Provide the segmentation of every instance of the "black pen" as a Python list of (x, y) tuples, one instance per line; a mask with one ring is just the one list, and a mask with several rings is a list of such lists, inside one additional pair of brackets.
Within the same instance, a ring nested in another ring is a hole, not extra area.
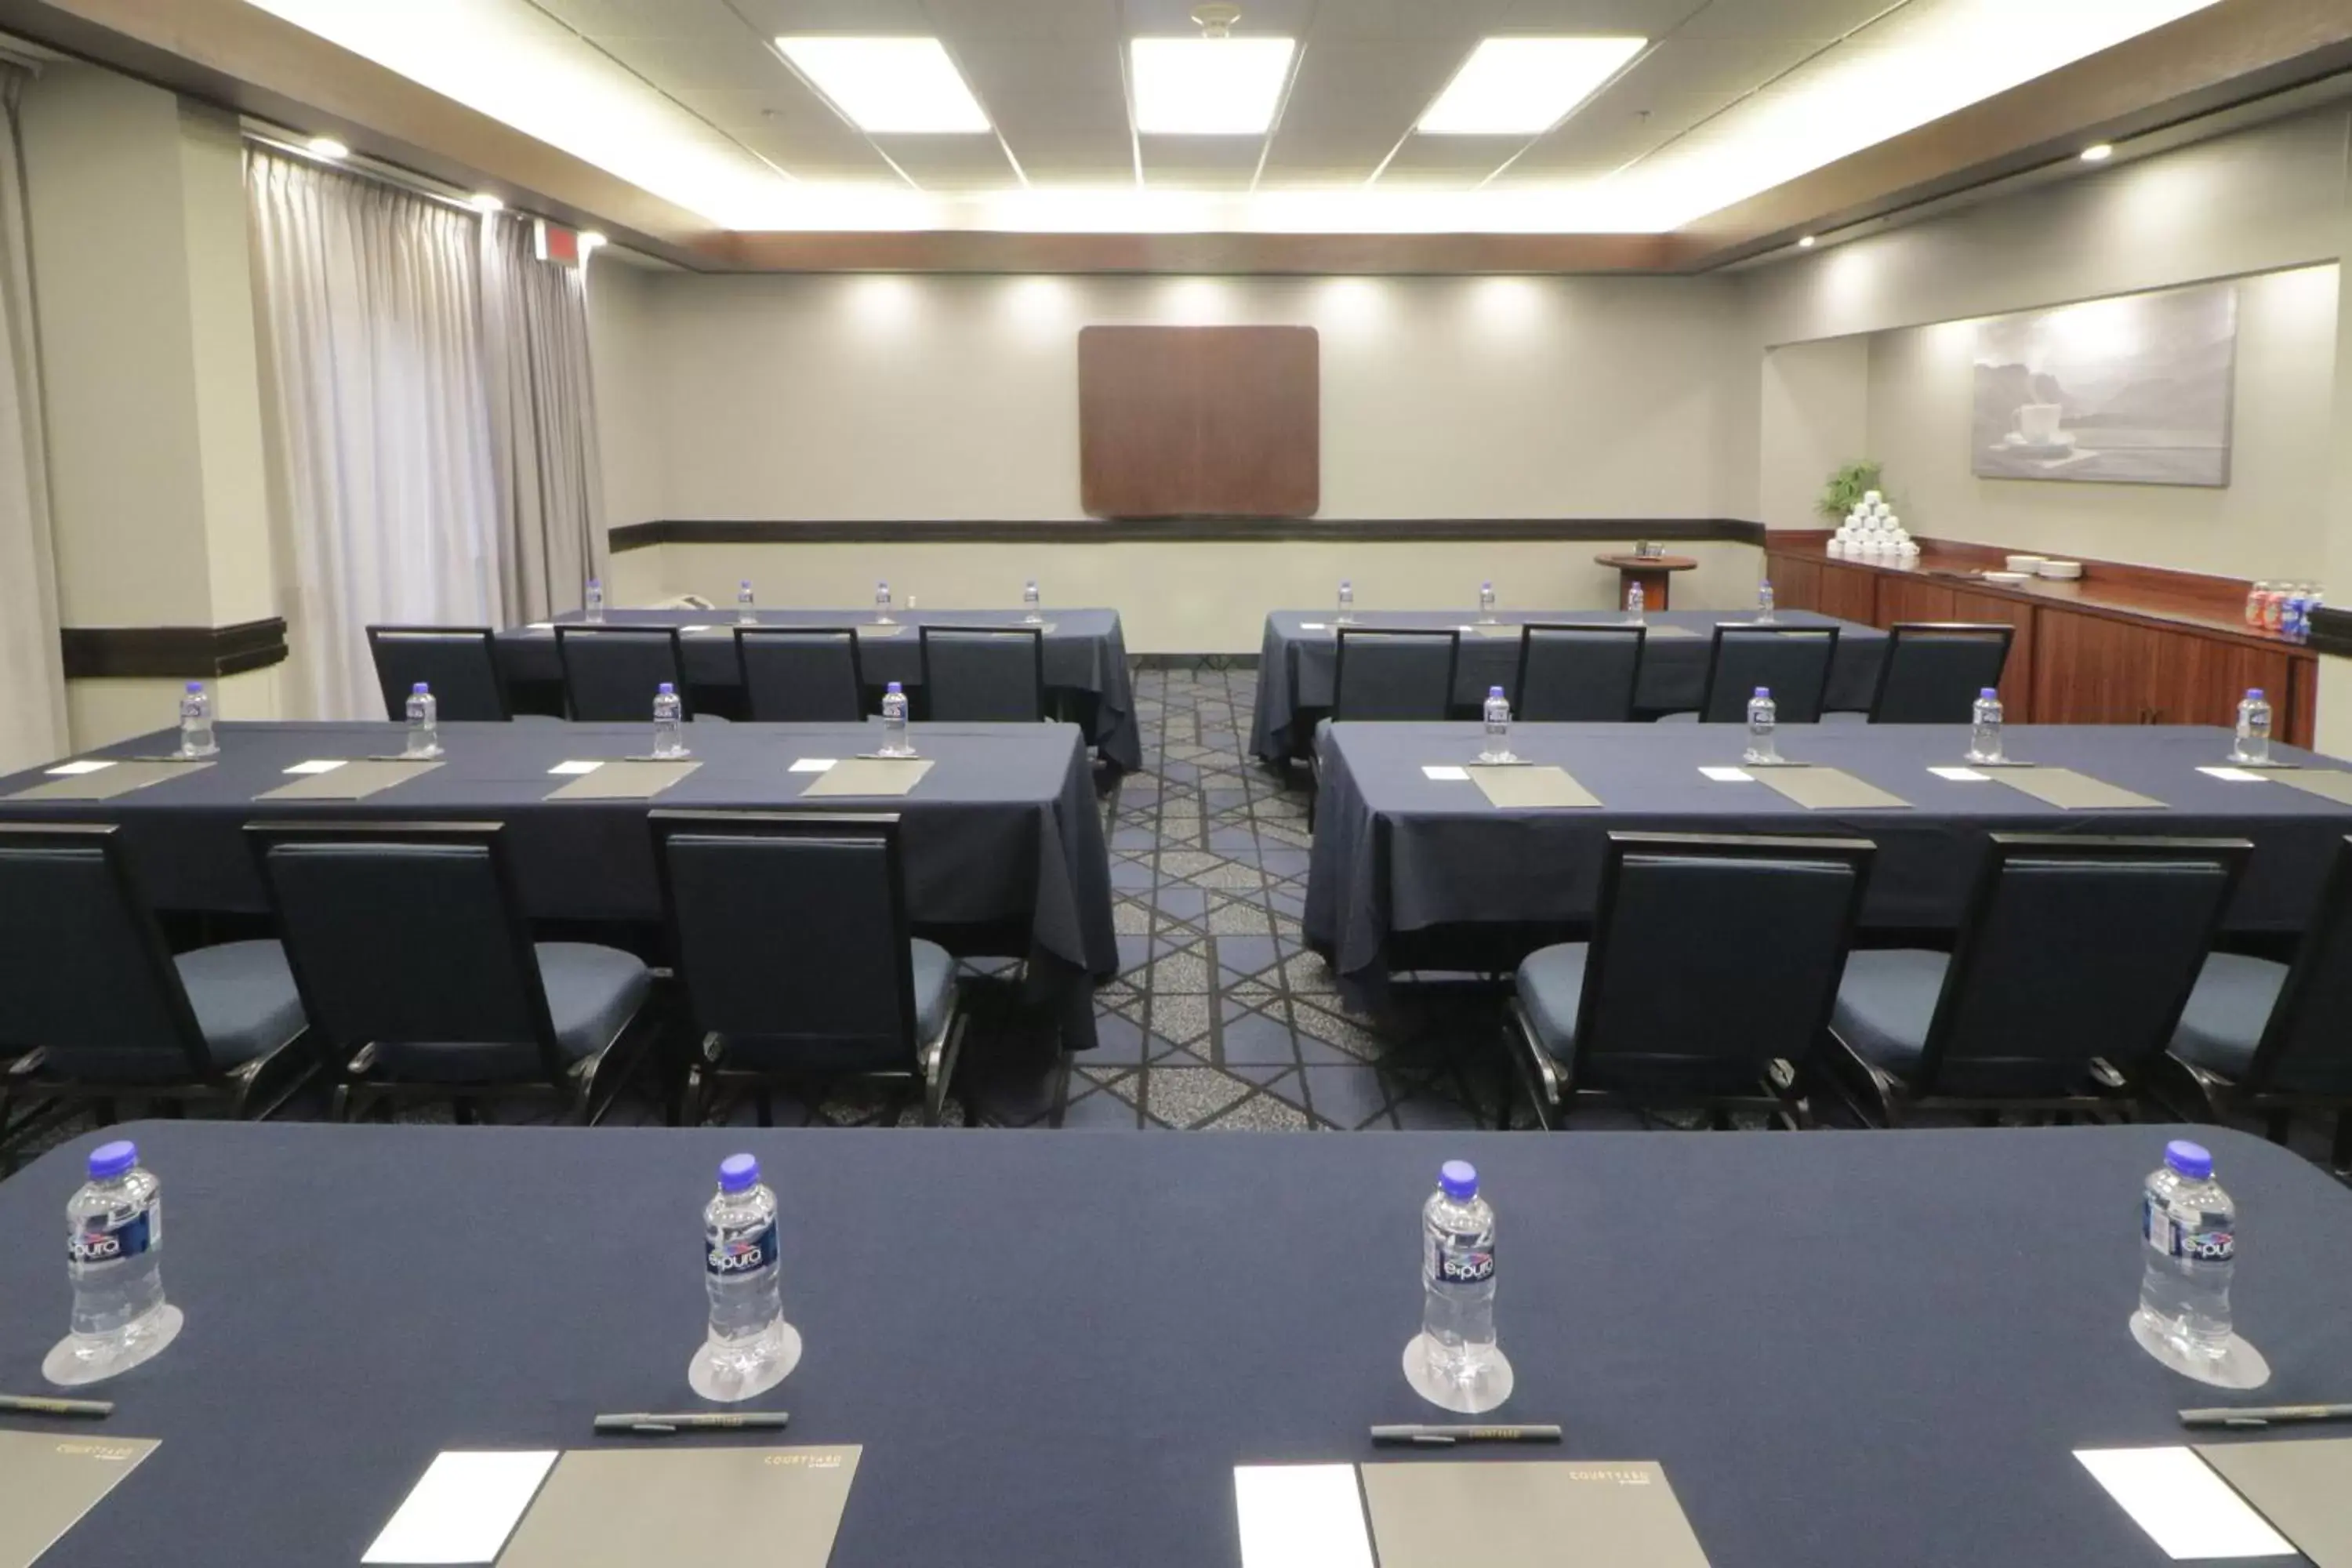
[(596, 1415), (593, 1428), (598, 1434), (667, 1435), (684, 1431), (753, 1429), (771, 1430), (785, 1428), (790, 1417), (785, 1412), (699, 1412), (692, 1413), (634, 1413)]
[(1557, 1425), (1475, 1426), (1472, 1425), (1399, 1425), (1370, 1427), (1372, 1443), (1381, 1446), (1452, 1446), (1462, 1443), (1486, 1442), (1518, 1443), (1557, 1443), (1562, 1440), (1562, 1428)]
[(0, 1412), (12, 1413), (101, 1418), (110, 1415), (115, 1407), (112, 1402), (37, 1396), (0, 1394)]
[(2219, 1407), (2180, 1410), (2178, 1415), (2184, 1426), (2195, 1427), (2261, 1428), (2278, 1424), (2352, 1419), (2352, 1404), (2320, 1404), (2243, 1408)]

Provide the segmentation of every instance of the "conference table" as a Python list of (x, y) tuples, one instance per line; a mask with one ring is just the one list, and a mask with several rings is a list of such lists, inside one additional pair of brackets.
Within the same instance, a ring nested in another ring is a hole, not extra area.
[[(906, 796), (802, 798), (819, 773), (790, 771), (797, 760), (855, 758), (880, 743), (879, 725), (688, 724), (686, 737), (698, 767), (651, 799), (549, 799), (575, 779), (550, 772), (563, 763), (643, 756), (651, 742), (650, 725), (518, 722), (443, 724), (441, 765), (362, 800), (256, 798), (298, 779), (285, 771), (311, 760), (365, 759), (400, 752), (402, 726), (362, 722), (223, 723), (217, 759), (107, 801), (5, 798), (62, 782), (37, 771), (0, 779), (0, 819), (118, 822), (143, 896), (166, 911), (264, 912), (268, 905), (242, 826), (252, 820), (486, 820), (504, 823), (520, 899), (533, 919), (645, 926), (663, 918), (647, 816), (651, 809), (845, 809), (899, 813), (910, 919), (919, 931), (966, 955), (987, 952), (1027, 960), (1032, 999), (1057, 1016), (1066, 1043), (1080, 1049), (1095, 1043), (1090, 983), (1117, 970), (1107, 849), (1081, 734), (1070, 724), (913, 724), (910, 740), (934, 764)], [(136, 738), (88, 754), (93, 758), (156, 756), (174, 742), (167, 733)]]
[[(1394, 1133), (1373, 1136), (509, 1128), (145, 1122), (79, 1139), (0, 1184), (0, 1388), (30, 1393), (68, 1313), (60, 1212), (95, 1142), (127, 1135), (162, 1182), (170, 1219), (162, 1277), (187, 1327), (163, 1356), (88, 1393), (118, 1404), (103, 1424), (0, 1415), (5, 1428), (161, 1442), (42, 1562), (42, 1568), (194, 1563), (282, 1568), (352, 1564), (439, 1450), (645, 1446), (862, 1445), (832, 1568), (1120, 1563), (1125, 1568), (1231, 1568), (1240, 1561), (1233, 1469), (1244, 1463), (1659, 1461), (1713, 1568), (1979, 1568), (1985, 1563), (2155, 1568), (2167, 1559), (2072, 1457), (2074, 1448), (2182, 1444), (2179, 1407), (2343, 1398), (2352, 1356), (2352, 1194), (2284, 1151), (2232, 1131), (2144, 1126), (1864, 1133)], [(1445, 1158), (1474, 1161), (1499, 1216), (1498, 1328), (1517, 1384), (1496, 1419), (1562, 1424), (1560, 1448), (1373, 1449), (1371, 1424), (1453, 1420), (1408, 1391), (1398, 1361), (1420, 1318), (1420, 1206)], [(720, 1158), (749, 1150), (782, 1199), (782, 1299), (806, 1353), (761, 1408), (790, 1411), (788, 1432), (600, 1439), (595, 1413), (700, 1408), (684, 1381), (706, 1308), (695, 1240)], [(2141, 1271), (2137, 1194), (2170, 1137), (2204, 1141), (2242, 1211), (2235, 1321), (2275, 1370), (2267, 1388), (2231, 1394), (2189, 1382), (2147, 1358), (2126, 1331)], [(318, 1209), (316, 1226), (289, 1224), (291, 1193)]]
[[(1270, 763), (1305, 755), (1314, 722), (1332, 708), (1338, 638), (1332, 612), (1283, 611), (1269, 613), (1264, 634), (1251, 742), (1252, 754)], [(1622, 626), (1626, 621), (1620, 612), (1589, 610), (1496, 612), (1492, 624), (1480, 624), (1469, 611), (1358, 612), (1347, 630), (1454, 629), (1461, 632), (1454, 704), (1465, 717), (1476, 713), (1491, 688), (1501, 685), (1516, 705), (1520, 627), (1526, 624)], [(1633, 701), (1637, 718), (1698, 709), (1702, 698), (1717, 625), (1753, 625), (1752, 618), (1728, 611), (1651, 613)], [(1824, 700), (1827, 710), (1862, 711), (1870, 708), (1887, 638), (1884, 630), (1802, 611), (1783, 611), (1772, 624), (1786, 626), (1838, 626), (1840, 633)]]
[[(1486, 922), (1566, 924), (1590, 921), (1607, 834), (1620, 831), (1858, 836), (1877, 845), (1862, 917), (1866, 929), (1949, 931), (1957, 927), (1990, 832), (2246, 837), (2255, 845), (2225, 922), (2233, 933), (2294, 933), (2305, 928), (2340, 841), (2352, 831), (2352, 806), (2276, 781), (2227, 782), (2199, 770), (2226, 764), (2230, 732), (2201, 727), (2011, 727), (2005, 740), (2010, 758), (2074, 770), (2162, 803), (2157, 809), (2061, 810), (1999, 781), (1948, 781), (1929, 769), (1964, 764), (1967, 728), (1832, 722), (1780, 728), (1778, 748), (1785, 760), (1839, 769), (1906, 802), (1889, 809), (1806, 809), (1759, 781), (1711, 781), (1701, 768), (1738, 765), (1747, 739), (1745, 726), (1698, 724), (1513, 725), (1509, 750), (1530, 763), (1560, 766), (1601, 804), (1596, 807), (1500, 810), (1468, 779), (1432, 780), (1424, 769), (1473, 763), (1486, 744), (1480, 724), (1339, 723), (1322, 731), (1322, 774), (1303, 931), (1342, 977), (1378, 984), (1392, 936), (1439, 926)], [(2276, 757), (2323, 771), (2344, 765), (2283, 745)]]
[[(1105, 760), (1128, 772), (1141, 767), (1141, 745), (1121, 620), (1115, 609), (1044, 609), (1042, 647), (1047, 696), (1061, 716), (1079, 724)], [(1018, 610), (892, 610), (893, 626), (878, 626), (873, 610), (759, 609), (757, 626), (856, 629), (863, 681), (876, 693), (889, 681), (900, 682), (919, 707), (923, 679), (919, 626), (1022, 626), (1025, 612)], [(612, 609), (605, 614), (606, 625), (667, 626), (681, 628), (681, 653), (690, 694), (698, 703), (724, 717), (746, 718), (733, 637), (734, 611)], [(552, 628), (556, 623), (581, 624), (580, 614), (499, 631), (493, 647), (518, 712), (562, 715), (562, 672)]]

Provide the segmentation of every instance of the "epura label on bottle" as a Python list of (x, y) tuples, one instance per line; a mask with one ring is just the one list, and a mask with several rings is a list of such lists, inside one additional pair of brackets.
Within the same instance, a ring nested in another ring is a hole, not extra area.
[(706, 1267), (709, 1275), (728, 1277), (754, 1273), (778, 1260), (778, 1226), (772, 1221), (757, 1232), (712, 1244), (706, 1237)]
[(1465, 1285), (1483, 1283), (1492, 1279), (1495, 1272), (1495, 1248), (1492, 1235), (1454, 1237), (1455, 1251), (1449, 1256), (1434, 1236), (1427, 1239), (1430, 1272), (1442, 1283)]
[(101, 1222), (88, 1222), (69, 1237), (69, 1260), (77, 1266), (116, 1262), (145, 1253), (152, 1243), (152, 1210), (143, 1210), (121, 1225), (110, 1228)]
[(2206, 1216), (2200, 1215), (2200, 1228), (2193, 1228), (2153, 1199), (2143, 1199), (2143, 1236), (2149, 1247), (2162, 1255), (2192, 1262), (2215, 1263), (2234, 1261), (2234, 1231), (2224, 1225), (2201, 1225)]

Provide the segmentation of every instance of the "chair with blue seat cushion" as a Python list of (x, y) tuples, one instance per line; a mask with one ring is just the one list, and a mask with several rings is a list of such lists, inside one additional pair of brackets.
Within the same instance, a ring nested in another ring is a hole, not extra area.
[(1983, 690), (1999, 687), (2016, 628), (2005, 624), (1934, 623), (1896, 623), (1890, 627), (1868, 720), (1880, 724), (1969, 724), (1975, 703)]
[(738, 626), (734, 634), (745, 715), (754, 722), (859, 723), (866, 715), (857, 634), (849, 627)]
[(110, 1121), (112, 1099), (125, 1095), (176, 1106), (217, 1103), (237, 1115), (267, 1115), (283, 1104), (314, 1071), (319, 1057), (306, 1041), (304, 1014), (282, 951), (272, 942), (236, 942), (173, 955), (138, 889), (115, 826), (0, 824), (0, 1056), (16, 1058), (0, 1081), (0, 1134), (19, 1129), (12, 1116), (48, 1119), (93, 1103)]
[(1777, 721), (1782, 724), (1819, 722), (1838, 640), (1839, 626), (1721, 624), (1715, 626), (1708, 667), (1697, 717), (1702, 723), (1744, 723), (1748, 702), (1758, 688), (1769, 689), (1775, 701)]
[(1458, 666), (1459, 633), (1452, 629), (1379, 629), (1346, 626), (1338, 630), (1331, 720), (1336, 722), (1386, 721), (1444, 721), (1451, 713)]
[(372, 1107), (420, 1099), (448, 1099), (466, 1121), (489, 1100), (536, 1096), (557, 1100), (573, 1119), (594, 1123), (608, 1110), (617, 1079), (644, 1058), (646, 1029), (631, 1029), (647, 1010), (652, 973), (639, 959), (616, 949), (574, 942), (532, 943), (516, 896), (500, 825), (482, 823), (252, 823), (247, 829), (298, 984), (313, 1024), (345, 1063), (337, 1114), (362, 1117)]
[(672, 626), (566, 624), (554, 626), (568, 718), (580, 722), (649, 722), (659, 685), (668, 682), (680, 699), (684, 717), (696, 716), (685, 676), (679, 629)]
[(2008, 1109), (2071, 1113), (2114, 1106), (2119, 1091), (2137, 1090), (2170, 1038), (2252, 847), (2243, 840), (2131, 839), (1993, 834), (1950, 956), (1924, 950), (1859, 951), (1848, 962), (1832, 1022), (1833, 1054), (1856, 1108), (1866, 1119), (1891, 1124), (1917, 1110), (1976, 1112), (1989, 1119)]
[(992, 722), (1040, 722), (1048, 717), (1045, 683), (1042, 629), (1034, 626), (992, 626), (962, 627), (926, 625), (918, 629), (926, 718), (934, 721)]
[(1514, 717), (1523, 722), (1630, 722), (1648, 632), (1644, 626), (1529, 624), (1523, 628), (1514, 695)]
[(701, 1043), (687, 1097), (698, 1122), (723, 1089), (750, 1090), (763, 1126), (772, 1118), (772, 1090), (779, 1086), (819, 1091), (840, 1079), (888, 1079), (922, 1091), (925, 1124), (937, 1125), (962, 1039), (952, 957), (934, 943), (910, 939), (897, 816), (887, 814), (654, 812), (651, 816), (674, 964)]
[(436, 718), (445, 721), (506, 721), (512, 717), (509, 694), (495, 657), (493, 633), (487, 628), (371, 625), (365, 631), (389, 720), (404, 721), (408, 699), (415, 683), (425, 683), (436, 700)]
[(2207, 959), (2175, 1031), (2166, 1063), (2168, 1088), (2185, 1088), (2212, 1120), (2242, 1113), (2262, 1118), (2272, 1140), (2285, 1142), (2297, 1111), (2334, 1116), (2333, 1164), (2339, 1172), (2352, 1169), (2352, 838), (2339, 842), (2319, 900), (2290, 963), (2283, 964), (2240, 954), (2216, 952)]
[(1513, 1043), (1540, 1126), (1559, 1126), (1580, 1102), (1705, 1108), (1722, 1126), (1735, 1108), (1762, 1108), (1800, 1125), (1809, 1121), (1807, 1070), (1822, 1036), (1860, 910), (1874, 847), (1858, 839), (1628, 834), (1610, 835), (1598, 885), (1592, 942), (1546, 947), (1522, 962), (1509, 1011)]

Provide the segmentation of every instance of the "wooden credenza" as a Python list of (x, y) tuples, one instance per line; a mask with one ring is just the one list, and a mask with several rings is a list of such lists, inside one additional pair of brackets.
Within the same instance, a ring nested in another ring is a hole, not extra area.
[(2308, 747), (2315, 729), (2317, 660), (2310, 649), (2242, 626), (2245, 582), (2088, 561), (2083, 581), (2007, 585), (1978, 582), (1972, 574), (2001, 567), (2004, 550), (1923, 540), (1921, 563), (1908, 568), (1830, 558), (1824, 534), (1768, 534), (1768, 570), (1779, 604), (1880, 627), (1913, 621), (2006, 622), (2018, 629), (2000, 691), (2011, 722), (2103, 724), (2230, 724), (2246, 689), (2263, 687), (2273, 700), (2282, 740)]

